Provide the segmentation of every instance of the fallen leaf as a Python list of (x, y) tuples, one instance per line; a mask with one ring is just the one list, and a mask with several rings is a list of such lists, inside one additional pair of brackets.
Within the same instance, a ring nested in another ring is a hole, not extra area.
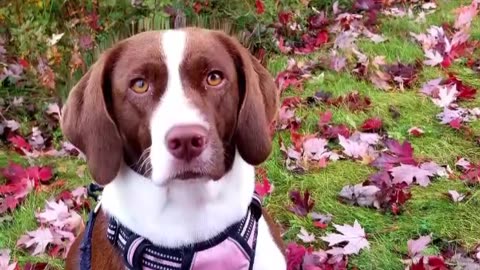
[(311, 243), (315, 241), (316, 239), (314, 235), (307, 232), (305, 228), (301, 227), (299, 234), (297, 234), (297, 237), (300, 239), (305, 243)]
[(454, 28), (458, 29), (462, 29), (470, 27), (470, 25), (473, 20), (478, 13), (479, 12), (478, 5), (473, 0), (470, 6), (462, 6), (454, 10), (457, 16), (456, 17), (454, 24)]
[(430, 182), (430, 178), (428, 177), (434, 176), (432, 172), (422, 169), (416, 166), (405, 164), (401, 164), (400, 166), (392, 168), (391, 171), (393, 178), (393, 183), (400, 183), (404, 182), (410, 185), (414, 180), (421, 186), (428, 186)]
[(296, 190), (294, 190), (289, 193), (291, 202), (292, 201), (293, 205), (288, 208), (290, 211), (300, 216), (306, 216), (313, 208), (315, 202), (314, 200), (310, 198), (310, 194), (306, 189), (303, 194), (303, 196), (300, 191)]
[(409, 257), (413, 258), (420, 254), (428, 245), (431, 241), (432, 240), (430, 235), (426, 235), (428, 236), (421, 236), (417, 239), (415, 240), (411, 239), (407, 242)]
[(449, 190), (448, 192), (449, 196), (452, 200), (454, 202), (461, 202), (466, 196), (466, 194), (459, 193), (458, 191), (454, 190)]
[(0, 249), (0, 270), (16, 270), (17, 268), (17, 262), (14, 262), (10, 264), (10, 250), (6, 249)]
[(311, 212), (310, 215), (311, 219), (316, 222), (320, 222), (324, 224), (329, 224), (331, 221), (333, 217), (333, 215), (328, 213), (327, 214), (323, 214), (315, 212)]
[(267, 176), (265, 171), (263, 171), (259, 173), (260, 179), (260, 181), (257, 181), (255, 185), (255, 190), (260, 197), (264, 197), (271, 193), (273, 190), (273, 186), (270, 182)]
[(52, 243), (58, 243), (58, 239), (55, 239), (51, 229), (47, 228), (40, 228), (36, 230), (28, 232), (17, 241), (17, 247), (26, 248), (34, 247), (32, 254), (33, 256), (45, 253), (48, 245)]
[(288, 243), (286, 249), (287, 266), (287, 270), (297, 270), (302, 264), (304, 257), (309, 251), (305, 247), (300, 245), (296, 243)]
[(382, 129), (383, 123), (381, 119), (379, 118), (373, 117), (375, 118), (370, 118), (364, 121), (360, 128), (362, 131), (367, 132), (377, 132)]
[(444, 57), (437, 51), (431, 50), (427, 50), (425, 53), (425, 57), (428, 59), (423, 62), (423, 63), (428, 66), (436, 66), (440, 64), (444, 61)]
[(48, 44), (49, 46), (53, 46), (58, 43), (61, 38), (63, 37), (64, 33), (59, 33), (61, 34), (52, 34), (52, 37), (48, 39)]
[(343, 254), (347, 255), (354, 254), (358, 254), (361, 249), (369, 249), (369, 243), (366, 238), (366, 235), (364, 230), (360, 225), (356, 219), (353, 225), (332, 225), (342, 234), (334, 233), (330, 233), (325, 237), (321, 237), (321, 239), (329, 243), (330, 247), (343, 242), (347, 242), (347, 245), (343, 247)]
[(418, 127), (413, 127), (408, 130), (408, 133), (413, 136), (418, 137), (422, 136), (424, 133), (423, 129), (422, 129)]
[(342, 201), (361, 206), (372, 206), (379, 207), (379, 203), (377, 200), (377, 193), (381, 190), (377, 186), (371, 185), (364, 186), (364, 185), (360, 183), (353, 186), (350, 185), (344, 186), (340, 192), (339, 196)]
[(432, 100), (437, 106), (442, 107), (447, 107), (455, 101), (456, 101), (458, 92), (455, 85), (454, 85), (450, 87), (444, 86), (440, 87), (438, 95), (438, 98), (433, 98)]
[(455, 119), (449, 122), (450, 127), (454, 128), (452, 129), (457, 129), (457, 130), (461, 129), (462, 125), (462, 119), (460, 118), (455, 118)]

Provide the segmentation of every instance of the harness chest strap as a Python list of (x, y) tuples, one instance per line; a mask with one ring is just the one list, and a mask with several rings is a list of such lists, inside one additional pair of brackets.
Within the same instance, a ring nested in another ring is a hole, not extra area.
[[(258, 232), (258, 221), (262, 215), (261, 200), (255, 192), (246, 216), (239, 222), (231, 226), (215, 237), (209, 240), (189, 246), (174, 249), (156, 246), (148, 240), (134, 233), (122, 225), (114, 218), (110, 216), (107, 232), (107, 237), (111, 244), (120, 252), (127, 268), (132, 270), (143, 269), (174, 270), (185, 270), (224, 269), (225, 265), (235, 265), (235, 269), (243, 270), (252, 269), (255, 255), (256, 240)], [(98, 204), (96, 209), (90, 213), (81, 247), (81, 270), (90, 270), (91, 246), (91, 235), (96, 214), (99, 208)], [(221, 256), (221, 260), (215, 258)]]

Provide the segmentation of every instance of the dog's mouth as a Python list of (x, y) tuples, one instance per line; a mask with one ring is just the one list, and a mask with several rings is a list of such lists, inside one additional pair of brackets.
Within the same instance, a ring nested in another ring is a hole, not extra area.
[(172, 174), (169, 178), (169, 180), (187, 180), (200, 179), (209, 178), (207, 174), (202, 172), (190, 170), (185, 170), (187, 171), (182, 171)]
[(208, 166), (208, 164), (178, 164), (178, 163), (173, 166), (171, 173), (167, 176), (167, 180), (170, 181), (176, 180), (179, 181), (207, 181), (212, 180), (216, 181), (222, 177), (224, 173), (223, 170), (219, 170), (218, 168)]

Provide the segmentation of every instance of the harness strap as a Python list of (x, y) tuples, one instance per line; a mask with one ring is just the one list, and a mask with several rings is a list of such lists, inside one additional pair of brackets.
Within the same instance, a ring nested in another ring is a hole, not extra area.
[(91, 270), (91, 251), (92, 245), (91, 241), (93, 232), (95, 219), (97, 215), (97, 213), (100, 208), (101, 202), (99, 202), (95, 208), (95, 209), (91, 210), (89, 214), (86, 226), (80, 247), (80, 270)]
[[(107, 238), (111, 244), (119, 250), (123, 258), (126, 268), (134, 270), (141, 269), (190, 270), (192, 262), (195, 252), (210, 248), (229, 238), (235, 239), (239, 243), (241, 248), (249, 256), (250, 262), (249, 270), (253, 268), (258, 230), (258, 222), (262, 214), (262, 201), (258, 194), (254, 193), (249, 209), (245, 217), (239, 222), (231, 226), (219, 235), (209, 240), (187, 247), (172, 249), (156, 246), (148, 240), (136, 234), (118, 222), (114, 217), (110, 217), (107, 232)], [(100, 201), (94, 210), (90, 212), (80, 248), (80, 270), (91, 270), (91, 252), (92, 246), (91, 242), (95, 219), (101, 204)]]

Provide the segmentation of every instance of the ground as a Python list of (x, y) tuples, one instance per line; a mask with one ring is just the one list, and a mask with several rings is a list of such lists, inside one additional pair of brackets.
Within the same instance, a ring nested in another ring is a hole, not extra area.
[[(383, 125), (382, 137), (388, 137), (402, 142), (406, 140), (413, 146), (415, 159), (432, 161), (440, 165), (448, 166), (454, 171), (447, 177), (434, 177), (430, 185), (424, 187), (417, 185), (411, 185), (411, 199), (406, 201), (400, 214), (395, 214), (390, 211), (384, 213), (372, 207), (363, 207), (346, 204), (338, 199), (338, 195), (344, 186), (362, 183), (378, 169), (351, 158), (328, 162), (324, 168), (307, 170), (303, 173), (295, 173), (285, 168), (285, 155), (280, 146), (281, 142), (288, 146), (291, 142), (290, 130), (280, 130), (275, 133), (273, 154), (261, 167), (266, 171), (269, 182), (274, 186), (272, 192), (265, 197), (265, 204), (283, 228), (285, 243), (294, 242), (317, 249), (328, 250), (327, 243), (319, 239), (336, 230), (332, 224), (353, 224), (356, 219), (364, 230), (370, 247), (348, 257), (348, 269), (406, 269), (402, 260), (408, 258), (407, 240), (431, 234), (432, 242), (424, 252), (431, 255), (440, 255), (450, 243), (472, 252), (480, 243), (480, 184), (467, 185), (461, 178), (456, 163), (462, 157), (474, 164), (480, 162), (480, 146), (478, 140), (480, 133), (480, 121), (473, 121), (465, 124), (468, 128), (459, 130), (440, 123), (436, 116), (443, 110), (419, 91), (427, 81), (440, 77), (446, 77), (447, 71), (452, 72), (465, 84), (480, 90), (480, 74), (468, 66), (465, 59), (454, 63), (447, 68), (423, 65), (417, 74), (418, 78), (409, 89), (380, 90), (369, 80), (360, 79), (349, 70), (339, 72), (329, 69), (316, 70), (310, 78), (304, 82), (301, 90), (294, 87), (287, 88), (282, 94), (282, 100), (288, 97), (300, 97), (305, 100), (319, 91), (328, 91), (335, 97), (347, 94), (354, 90), (372, 100), (368, 110), (354, 112), (344, 106), (336, 106), (326, 103), (320, 103), (315, 106), (296, 106), (295, 115), (303, 119), (297, 133), (302, 134), (313, 134), (318, 131), (319, 116), (328, 111), (332, 112), (331, 124), (344, 124), (353, 130), (359, 128), (365, 120), (375, 117), (381, 118)], [(28, 251), (16, 247), (17, 240), (28, 231), (33, 231), (39, 226), (34, 213), (44, 209), (46, 200), (64, 190), (88, 184), (91, 180), (87, 172), (78, 173), (85, 168), (84, 161), (74, 156), (33, 158), (28, 161), (25, 157), (14, 151), (12, 146), (6, 145), (0, 149), (0, 167), (7, 167), (10, 161), (28, 165), (36, 164), (53, 167), (56, 181), (63, 178), (66, 184), (45, 191), (40, 190), (30, 193), (16, 209), (8, 214), (13, 219), (0, 222), (0, 247), (12, 250), (11, 257), (21, 265), (30, 262), (49, 262), (48, 270), (62, 268), (63, 259), (45, 255), (30, 256)], [(379, 32), (387, 41), (379, 43), (372, 42), (369, 38), (358, 38), (358, 50), (369, 57), (384, 56), (387, 63), (399, 62), (407, 64), (423, 61), (425, 57), (421, 45), (411, 38), (409, 32), (424, 33), (431, 26), (454, 22), (456, 17), (454, 10), (463, 5), (470, 5), (471, 1), (454, 1), (438, 0), (435, 12), (426, 16), (426, 21), (420, 24), (407, 17), (382, 17)], [(310, 216), (302, 216), (287, 210), (291, 203), (290, 194), (291, 190), (309, 191), (315, 203), (311, 212), (332, 214), (333, 218), (326, 229), (315, 227)], [(295, 59), (297, 63), (328, 57), (329, 53), (326, 46), (305, 55), (288, 55), (278, 52), (266, 54), (266, 65), (274, 77), (287, 68), (289, 59)], [(315, 235), (315, 241), (311, 244), (303, 243), (297, 236), (302, 227)], [(446, 194), (450, 189), (469, 194), (462, 202), (454, 203)], [(478, 18), (472, 22), (470, 40), (480, 40), (480, 22)], [(475, 98), (458, 103), (463, 107), (472, 108), (480, 106), (479, 94)], [(18, 95), (16, 91), (0, 89), (1, 97), (7, 99)], [(408, 130), (413, 127), (419, 127), (425, 132), (420, 136), (413, 136)], [(342, 149), (334, 142), (329, 140), (329, 149)], [(85, 209), (80, 212), (85, 216)]]

